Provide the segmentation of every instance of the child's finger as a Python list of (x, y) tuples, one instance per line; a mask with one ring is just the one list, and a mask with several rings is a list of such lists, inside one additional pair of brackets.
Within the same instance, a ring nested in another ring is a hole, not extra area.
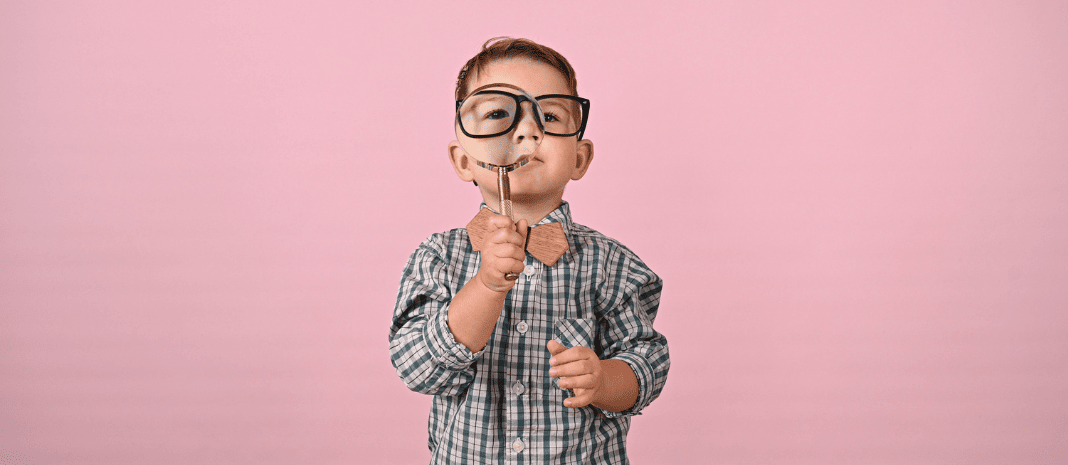
[(594, 393), (593, 390), (584, 390), (582, 393), (570, 398), (564, 400), (565, 407), (574, 408), (582, 408), (592, 403)]
[(494, 215), (489, 218), (488, 222), (491, 227), (490, 229), (500, 229), (505, 228), (510, 229), (514, 229), (515, 226), (510, 218), (506, 216), (497, 214), (499, 215)]
[(549, 371), (550, 377), (554, 378), (576, 376), (593, 373), (593, 367), (589, 360), (584, 359), (560, 365), (553, 366)]
[(488, 234), (485, 240), (491, 244), (512, 244), (522, 249), (524, 245), (525, 236), (519, 234), (513, 230), (508, 228), (500, 228)]
[(596, 353), (590, 348), (582, 346), (576, 346), (553, 355), (553, 357), (550, 361), (550, 365), (555, 366), (561, 365), (584, 359), (596, 359)]
[(555, 356), (568, 349), (560, 343), (554, 340), (550, 340), (547, 345), (547, 348), (552, 356)]
[(522, 272), (523, 268), (522, 263), (514, 260), (510, 260), (498, 264), (496, 271), (500, 273), (500, 277), (510, 273), (518, 273)]
[(595, 387), (595, 378), (591, 373), (578, 376), (569, 376), (558, 381), (558, 386), (562, 389), (589, 389)]
[(504, 243), (492, 249), (494, 257), (495, 256), (502, 259), (516, 259), (523, 250), (519, 245), (512, 243)]

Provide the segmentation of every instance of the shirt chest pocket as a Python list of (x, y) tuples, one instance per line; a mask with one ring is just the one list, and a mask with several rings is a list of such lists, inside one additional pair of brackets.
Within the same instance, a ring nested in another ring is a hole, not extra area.
[(597, 339), (597, 330), (596, 319), (592, 318), (582, 318), (578, 319), (565, 319), (557, 320), (554, 325), (553, 339), (559, 342), (567, 348), (582, 346), (588, 347), (599, 353), (599, 349), (595, 346)]

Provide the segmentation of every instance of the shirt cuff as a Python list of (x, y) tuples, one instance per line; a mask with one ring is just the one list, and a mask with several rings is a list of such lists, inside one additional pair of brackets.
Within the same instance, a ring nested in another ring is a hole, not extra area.
[(625, 362), (630, 366), (636, 377), (639, 391), (636, 401), (632, 407), (621, 412), (613, 412), (601, 409), (606, 418), (640, 415), (642, 409), (655, 399), (648, 399), (649, 393), (648, 385), (649, 387), (653, 379), (653, 373), (651, 368), (645, 358), (635, 354), (623, 352), (612, 356), (611, 359), (621, 360)]
[(443, 366), (451, 370), (456, 371), (467, 369), (484, 352), (473, 353), (464, 345), (456, 341), (454, 336), (448, 326), (448, 306), (429, 318), (424, 333), (424, 337), (431, 357)]

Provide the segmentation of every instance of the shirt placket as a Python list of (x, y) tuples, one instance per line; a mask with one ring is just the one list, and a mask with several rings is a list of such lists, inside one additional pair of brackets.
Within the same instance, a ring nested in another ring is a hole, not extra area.
[(530, 350), (534, 345), (530, 339), (537, 333), (532, 318), (532, 312), (536, 311), (534, 303), (542, 263), (527, 255), (523, 272), (519, 276), (513, 289), (512, 311), (513, 323), (509, 336), (511, 346), (517, 348), (520, 355), (513, 360), (515, 376), (507, 382), (508, 389), (507, 400), (507, 437), (503, 438), (505, 447), (508, 451), (509, 461), (515, 463), (529, 463), (529, 439), (527, 432), (531, 411), (531, 402), (529, 394), (530, 366), (537, 355)]

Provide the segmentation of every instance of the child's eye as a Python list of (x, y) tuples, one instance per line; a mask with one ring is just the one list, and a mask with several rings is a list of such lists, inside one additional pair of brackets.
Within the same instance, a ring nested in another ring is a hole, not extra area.
[(504, 119), (510, 117), (510, 115), (508, 111), (502, 109), (498, 109), (489, 112), (485, 114), (485, 119), (495, 120)]
[(545, 113), (544, 116), (544, 122), (557, 122), (561, 120), (554, 114), (552, 113)]

